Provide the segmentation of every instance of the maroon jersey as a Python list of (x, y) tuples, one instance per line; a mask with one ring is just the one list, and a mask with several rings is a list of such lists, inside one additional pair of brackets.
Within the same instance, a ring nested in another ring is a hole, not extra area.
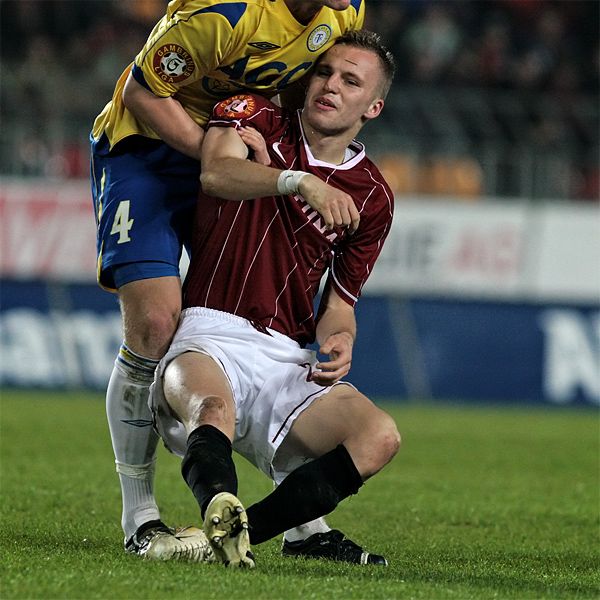
[(299, 112), (291, 115), (262, 97), (243, 95), (216, 104), (209, 126), (254, 126), (266, 140), (272, 167), (309, 172), (352, 196), (361, 216), (358, 230), (351, 236), (344, 227), (327, 231), (320, 215), (309, 206), (300, 195), (268, 197), (238, 202), (220, 199), (200, 194), (197, 210), (191, 263), (184, 287), (184, 306), (208, 307), (244, 317), (260, 327), (269, 327), (294, 339), (302, 345), (314, 341), (316, 327), (313, 303), (323, 275), (328, 270), (327, 286), (333, 286), (340, 297), (353, 306), (356, 302), (378, 256), (390, 227), (393, 213), (393, 194), (377, 168), (366, 156), (363, 145), (353, 141), (347, 152), (347, 160), (339, 166), (314, 159), (303, 134)]

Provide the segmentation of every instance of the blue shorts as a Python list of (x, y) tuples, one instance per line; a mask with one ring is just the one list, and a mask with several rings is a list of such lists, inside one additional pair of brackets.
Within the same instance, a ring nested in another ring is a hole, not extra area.
[(103, 288), (114, 290), (131, 281), (166, 276), (179, 276), (179, 262), (183, 247), (190, 247), (196, 202), (199, 190), (200, 163), (173, 149), (161, 141), (138, 136), (131, 136), (123, 140), (110, 151), (107, 138), (103, 135), (98, 141), (91, 140), (91, 180), (97, 227), (98, 280)]

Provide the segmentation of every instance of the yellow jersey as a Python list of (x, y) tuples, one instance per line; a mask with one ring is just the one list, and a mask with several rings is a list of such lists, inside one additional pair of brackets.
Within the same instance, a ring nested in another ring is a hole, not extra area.
[(214, 105), (223, 99), (241, 92), (251, 91), (270, 98), (304, 75), (320, 54), (332, 45), (335, 39), (347, 31), (361, 28), (364, 22), (365, 0), (351, 0), (351, 5), (341, 12), (323, 6), (307, 25), (299, 23), (290, 12), (284, 0), (171, 0), (166, 14), (153, 29), (144, 47), (119, 78), (112, 99), (95, 121), (91, 135), (97, 141), (105, 133), (111, 148), (125, 137), (136, 134), (157, 139), (158, 135), (149, 127), (137, 119), (123, 104), (122, 95), (126, 80), (130, 73), (142, 85), (158, 97), (175, 97), (195, 122), (202, 126), (209, 120)]

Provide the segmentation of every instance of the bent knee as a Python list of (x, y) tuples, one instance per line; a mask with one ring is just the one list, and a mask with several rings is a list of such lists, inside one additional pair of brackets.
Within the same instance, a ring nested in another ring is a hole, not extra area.
[(387, 418), (385, 424), (380, 425), (379, 436), (378, 434), (377, 445), (379, 449), (379, 453), (381, 466), (378, 468), (381, 468), (390, 461), (397, 453), (401, 444), (401, 437), (399, 432), (393, 419), (386, 415)]
[(387, 461), (386, 464), (396, 455), (400, 448), (401, 444), (401, 436), (394, 421), (390, 417), (390, 423), (386, 432), (384, 433), (382, 445), (384, 449), (384, 453), (387, 457)]
[(211, 420), (210, 417), (216, 418), (220, 419), (229, 413), (229, 402), (224, 398), (217, 395), (210, 395), (202, 397), (192, 397), (190, 402), (194, 407), (197, 417), (199, 421)]
[(375, 431), (372, 435), (370, 447), (361, 457), (361, 464), (357, 466), (364, 479), (370, 477), (379, 471), (392, 460), (399, 450), (401, 443), (401, 437), (399, 432), (393, 419), (385, 414), (385, 418), (379, 419)]

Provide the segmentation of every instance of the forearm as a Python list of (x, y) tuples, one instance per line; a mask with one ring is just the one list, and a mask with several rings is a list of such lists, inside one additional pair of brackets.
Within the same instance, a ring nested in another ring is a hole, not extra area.
[(340, 307), (339, 304), (337, 309), (328, 307), (321, 316), (317, 324), (316, 331), (317, 342), (322, 345), (326, 342), (328, 338), (335, 334), (343, 334), (348, 336), (352, 345), (356, 337), (356, 323), (354, 311), (352, 306)]
[(130, 75), (125, 87), (123, 98), (125, 106), (133, 113), (136, 118), (147, 125), (166, 143), (173, 148), (193, 158), (200, 160), (201, 147), (205, 132), (191, 117), (177, 100), (171, 97), (162, 98), (154, 95), (136, 82)]
[(201, 154), (202, 165), (201, 184), (205, 194), (229, 200), (242, 200), (259, 198), (277, 195), (301, 195), (305, 201), (321, 215), (327, 229), (331, 229), (335, 226), (350, 226), (350, 232), (356, 231), (360, 216), (351, 196), (344, 192), (327, 184), (313, 174), (300, 171), (281, 170), (246, 160), (248, 156), (248, 148), (236, 131), (229, 127), (210, 127), (206, 135)]
[(340, 298), (333, 288), (330, 288), (325, 297), (327, 304), (317, 324), (316, 334), (319, 345), (319, 353), (328, 357), (316, 364), (317, 369), (313, 374), (313, 381), (321, 385), (332, 385), (339, 381), (349, 373), (351, 367), (353, 347), (356, 331), (356, 325), (353, 307), (349, 305)]
[(206, 194), (229, 200), (242, 200), (279, 195), (277, 183), (281, 170), (259, 164), (245, 159), (227, 157), (203, 163), (201, 178), (202, 189)]

